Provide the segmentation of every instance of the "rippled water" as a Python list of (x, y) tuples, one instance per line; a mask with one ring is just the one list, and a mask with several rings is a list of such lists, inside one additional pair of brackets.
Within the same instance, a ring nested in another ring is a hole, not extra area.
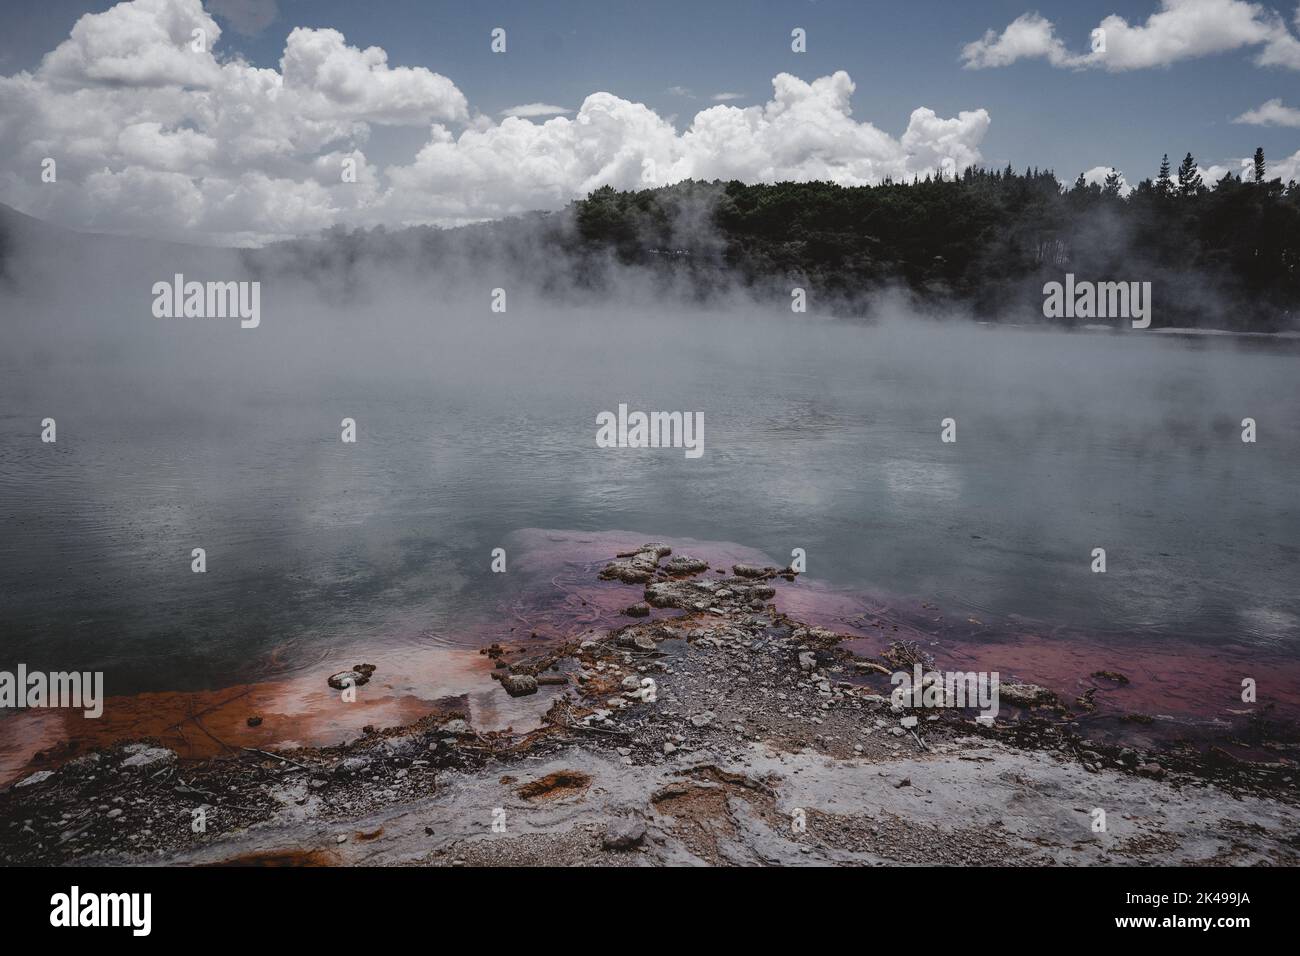
[[(508, 619), (520, 578), (489, 573), (490, 552), (521, 527), (609, 530), (737, 543), (785, 564), (795, 546), (807, 550), (809, 578), (935, 605), (972, 618), (1022, 618), (1104, 635), (1263, 647), (1291, 656), (1300, 644), (1300, 520), (1294, 484), (1300, 471), (1300, 358), (1290, 346), (1134, 334), (1072, 334), (947, 324), (799, 325), (710, 315), (622, 320), (591, 314), (548, 326), (541, 315), (453, 336), (435, 323), (409, 339), (366, 350), (364, 331), (283, 366), (275, 349), (303, 331), (277, 331), (274, 309), (259, 332), (173, 337), (157, 350), (41, 364), (0, 360), (0, 667), (105, 670), (110, 693), (220, 686), (302, 668), (349, 648), (469, 642), (471, 623)], [(635, 409), (704, 412), (705, 456), (688, 461), (680, 450), (597, 449), (594, 416), (623, 402)], [(339, 442), (342, 417), (358, 420), (358, 444)], [(41, 444), (39, 422), (58, 419), (58, 444)], [(957, 443), (939, 442), (941, 419), (957, 419)], [(1243, 444), (1240, 420), (1255, 417), (1260, 440)], [(190, 572), (193, 547), (207, 549), (207, 573)], [(1107, 549), (1107, 573), (1090, 572), (1094, 547)]]

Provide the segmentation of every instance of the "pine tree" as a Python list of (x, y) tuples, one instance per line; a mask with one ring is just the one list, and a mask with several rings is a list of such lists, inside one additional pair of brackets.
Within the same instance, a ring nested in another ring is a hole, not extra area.
[(1105, 178), (1102, 193), (1107, 196), (1118, 198), (1121, 192), (1121, 179), (1119, 173), (1112, 167)]
[(1081, 172), (1075, 182), (1073, 187), (1073, 191), (1080, 192), (1087, 188), (1087, 184), (1083, 173)]
[(1258, 184), (1263, 183), (1266, 170), (1266, 164), (1262, 147), (1257, 147), (1254, 155), (1253, 166), (1253, 181)]
[(1203, 191), (1204, 185), (1192, 154), (1188, 152), (1180, 165), (1177, 174), (1179, 194), (1184, 197), (1193, 196)]
[(1170, 166), (1168, 155), (1164, 154), (1160, 167), (1159, 174), (1155, 183), (1155, 187), (1158, 194), (1162, 196), (1167, 196), (1172, 195), (1174, 188), (1172, 180), (1170, 176)]

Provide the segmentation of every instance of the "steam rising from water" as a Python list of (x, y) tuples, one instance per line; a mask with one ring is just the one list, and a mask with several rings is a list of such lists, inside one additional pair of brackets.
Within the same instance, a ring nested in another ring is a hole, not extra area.
[[(494, 228), (440, 239), (403, 233), (387, 257), (350, 252), (344, 239), (248, 254), (109, 239), (66, 239), (26, 223), (5, 269), (0, 504), (11, 530), (0, 545), (0, 619), (16, 662), (109, 671), (110, 692), (242, 678), (275, 647), (287, 659), (314, 660), (345, 640), (408, 641), (500, 606), (500, 587), (487, 570), (489, 552), (519, 527), (612, 529), (740, 543), (780, 559), (803, 546), (814, 578), (937, 602), (972, 617), (1018, 615), (1096, 632), (1296, 647), (1300, 609), (1294, 592), (1300, 525), (1292, 486), (1300, 445), (1286, 412), (1300, 407), (1295, 354), (1280, 346), (980, 326), (956, 313), (924, 313), (898, 293), (859, 303), (857, 322), (826, 319), (812, 289), (809, 315), (791, 314), (786, 287), (746, 292), (721, 282), (705, 303), (661, 272), (566, 257)], [(242, 330), (237, 319), (153, 319), (150, 286), (178, 272), (199, 280), (260, 280), (262, 326)], [(596, 413), (619, 405), (704, 413), (707, 454), (595, 447)], [(210, 572), (190, 575), (189, 550), (207, 547)], [(39, 444), (39, 421), (58, 419), (59, 444)], [(1089, 573), (1092, 548), (1108, 549), (1108, 574)], [(1240, 420), (1258, 419), (1260, 442), (1241, 444)], [(358, 444), (339, 443), (342, 418), (357, 419)], [(956, 418), (958, 443), (940, 443), (940, 421)], [(506, 289), (507, 312), (490, 311), (492, 289)]]

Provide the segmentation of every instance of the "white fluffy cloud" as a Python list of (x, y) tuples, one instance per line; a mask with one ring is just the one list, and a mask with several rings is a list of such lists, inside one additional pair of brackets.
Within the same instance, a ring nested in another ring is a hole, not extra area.
[[(1071, 53), (1056, 33), (1054, 24), (1037, 13), (1024, 13), (999, 33), (993, 30), (963, 48), (962, 59), (966, 68), (975, 69), (1007, 66), (1021, 59), (1044, 59), (1056, 68), (1101, 68), (1114, 72), (1172, 65), (1178, 61), (1242, 49), (1256, 49), (1256, 63), (1300, 70), (1300, 43), (1279, 14), (1263, 5), (1238, 0), (1160, 0), (1160, 8), (1143, 23), (1131, 24), (1118, 14), (1105, 17), (1098, 25), (1104, 36), (1104, 49), (1093, 50), (1090, 37), (1088, 52)], [(1300, 25), (1300, 10), (1295, 19)]]
[(1300, 108), (1285, 106), (1279, 98), (1275, 98), (1254, 109), (1246, 111), (1234, 119), (1233, 123), (1267, 126), (1279, 126), (1300, 128)]
[(1055, 33), (1055, 27), (1051, 22), (1036, 12), (1022, 14), (999, 34), (990, 29), (980, 40), (969, 43), (963, 49), (962, 58), (966, 67), (972, 69), (1007, 66), (1021, 59), (1045, 58), (1055, 66), (1080, 66), (1085, 58), (1072, 56)]
[[(289, 32), (278, 69), (263, 69), (220, 53), (221, 28), (197, 0), (131, 0), (79, 19), (68, 36), (31, 71), (0, 77), (0, 153), (9, 159), (0, 172), (0, 199), (25, 211), (76, 226), (217, 243), (253, 243), (316, 231), (332, 224), (457, 223), (561, 205), (607, 183), (619, 188), (669, 184), (687, 178), (765, 181), (824, 179), (853, 185), (963, 168), (977, 161), (990, 116), (982, 109), (943, 119), (927, 108), (916, 109), (900, 138), (851, 116), (852, 81), (844, 71), (808, 82), (784, 73), (776, 76), (768, 103), (744, 108), (719, 103), (697, 114), (683, 133), (648, 107), (602, 91), (590, 94), (575, 113), (543, 102), (510, 108), (499, 122), (473, 112), (452, 80), (422, 67), (392, 66), (381, 48), (357, 49), (336, 30), (297, 28)], [(379, 169), (363, 152), (374, 124), (427, 127), (429, 140), (410, 160)], [(222, 3), (223, 16), (235, 12), (250, 29), (275, 12), (274, 4)], [(58, 183), (41, 183), (41, 161), (48, 157), (57, 161)], [(343, 181), (344, 164), (355, 170), (355, 182)]]
[(1280, 179), (1284, 184), (1293, 181), (1300, 181), (1300, 149), (1279, 161), (1268, 161), (1267, 180)]
[(855, 186), (946, 169), (950, 174), (980, 160), (978, 147), (991, 121), (985, 110), (965, 112), (947, 120), (924, 108), (915, 110), (901, 139), (852, 118), (849, 101), (855, 85), (846, 73), (839, 72), (808, 83), (784, 72), (773, 79), (774, 96), (767, 104), (742, 109), (721, 104), (699, 112), (683, 134), (648, 107), (604, 92), (589, 95), (573, 118), (557, 117), (539, 125), (511, 117), (496, 125), (469, 128), (457, 136), (444, 126), (435, 126), (431, 139), (410, 164), (386, 169), (392, 188), (380, 203), (408, 221), (456, 221), (556, 206), (606, 184), (625, 189), (665, 185), (687, 179), (738, 179), (749, 182), (820, 179)]

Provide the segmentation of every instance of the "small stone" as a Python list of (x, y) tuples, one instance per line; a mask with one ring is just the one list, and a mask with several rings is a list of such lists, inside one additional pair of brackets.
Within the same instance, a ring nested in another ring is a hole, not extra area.
[(361, 757), (354, 756), (343, 759), (334, 769), (335, 773), (342, 776), (349, 776), (357, 774), (369, 768), (370, 761)]
[(1057, 698), (1053, 692), (1036, 684), (1002, 683), (999, 687), (999, 699), (1023, 707), (1030, 707), (1041, 704), (1054, 703)]
[(536, 693), (538, 689), (538, 682), (536, 678), (530, 675), (512, 674), (502, 676), (500, 682), (502, 686), (510, 696), (515, 697), (526, 696)]
[(708, 569), (709, 562), (686, 555), (676, 555), (667, 562), (666, 569), (672, 574), (684, 575), (698, 573)]
[(368, 664), (360, 664), (350, 670), (337, 673), (329, 677), (327, 681), (330, 687), (341, 690), (350, 687), (358, 687), (367, 683), (376, 669), (376, 665)]
[(178, 756), (172, 751), (166, 748), (148, 747), (134, 753), (122, 762), (123, 768), (147, 771), (158, 769), (175, 761)]
[(605, 849), (618, 851), (630, 849), (640, 843), (645, 836), (646, 830), (644, 822), (638, 819), (629, 817), (612, 820), (607, 826), (602, 842)]
[(13, 786), (18, 787), (24, 787), (39, 784), (53, 776), (53, 771), (36, 771)]

